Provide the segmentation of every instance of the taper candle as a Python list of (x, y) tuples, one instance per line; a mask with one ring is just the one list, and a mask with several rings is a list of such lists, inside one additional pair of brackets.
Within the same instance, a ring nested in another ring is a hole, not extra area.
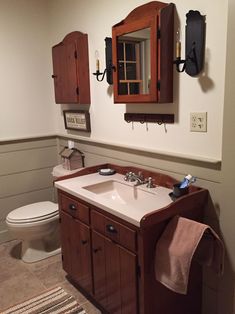
[(178, 41), (176, 43), (176, 58), (180, 58), (181, 56), (181, 43), (182, 42)]
[(99, 59), (97, 59), (96, 62), (96, 71), (100, 72), (99, 71)]

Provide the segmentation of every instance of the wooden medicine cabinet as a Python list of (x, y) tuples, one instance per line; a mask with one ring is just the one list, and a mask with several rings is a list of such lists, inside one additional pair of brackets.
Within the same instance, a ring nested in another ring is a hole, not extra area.
[(82, 33), (78, 31), (74, 31), (66, 35), (62, 42), (52, 47), (53, 69), (53, 73), (52, 77), (54, 80), (55, 102), (60, 104), (69, 103), (90, 104), (90, 91), (89, 72), (88, 49), (88, 38), (87, 34)]
[(114, 95), (114, 103), (149, 103), (153, 102), (168, 103), (173, 101), (173, 38), (174, 16), (174, 5), (155, 1), (137, 7), (122, 21), (112, 27), (112, 56), (115, 69), (113, 73)]

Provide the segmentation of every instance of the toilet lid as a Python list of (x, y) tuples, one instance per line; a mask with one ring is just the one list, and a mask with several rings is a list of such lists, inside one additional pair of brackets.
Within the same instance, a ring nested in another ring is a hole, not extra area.
[(45, 202), (41, 202), (35, 203), (20, 207), (12, 211), (8, 214), (7, 219), (8, 222), (17, 223), (24, 223), (31, 222), (40, 221), (51, 218), (57, 215), (58, 215), (58, 204), (53, 203), (49, 201), (43, 201)]

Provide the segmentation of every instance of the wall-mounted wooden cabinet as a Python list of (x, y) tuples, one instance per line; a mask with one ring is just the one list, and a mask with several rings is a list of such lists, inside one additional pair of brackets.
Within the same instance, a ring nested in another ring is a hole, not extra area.
[(112, 56), (115, 69), (113, 73), (114, 93), (114, 102), (119, 103), (154, 102), (164, 103), (173, 101), (173, 38), (174, 16), (174, 5), (153, 1), (135, 9), (121, 22), (113, 26), (112, 31)]
[(53, 69), (53, 73), (55, 97), (55, 102), (61, 104), (67, 103), (71, 103), (90, 104), (90, 92), (89, 71), (88, 48), (88, 35), (77, 31), (75, 31), (65, 36), (62, 42), (52, 47)]

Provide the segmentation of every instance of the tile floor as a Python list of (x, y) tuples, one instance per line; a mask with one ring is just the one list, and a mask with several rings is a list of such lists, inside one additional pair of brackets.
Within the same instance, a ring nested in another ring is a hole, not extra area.
[(20, 241), (11, 241), (1, 244), (0, 245), (0, 312), (4, 309), (21, 302), (41, 293), (54, 286), (61, 286), (66, 291), (75, 297), (79, 304), (81, 304), (88, 314), (101, 314), (101, 312), (97, 309), (75, 288), (70, 284), (66, 278), (66, 273), (62, 270), (61, 258), (60, 254), (35, 263), (28, 264), (23, 262), (19, 259), (20, 245)]

